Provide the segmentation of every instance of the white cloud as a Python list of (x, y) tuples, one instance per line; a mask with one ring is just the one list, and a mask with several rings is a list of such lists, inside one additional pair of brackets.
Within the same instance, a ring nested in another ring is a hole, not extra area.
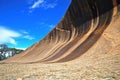
[(51, 24), (47, 26), (51, 27), (49, 28), (54, 28), (56, 26)]
[(26, 50), (26, 48), (24, 48), (16, 47), (16, 49)]
[(24, 30), (19, 30), (24, 34), (30, 34), (28, 32)]
[(30, 40), (36, 39), (30, 35), (29, 32), (25, 31), (26, 30), (21, 30), (21, 32), (23, 37), (22, 38)]
[(29, 35), (25, 35), (23, 38), (30, 40), (36, 39), (35, 38)]
[(55, 27), (56, 26), (52, 24), (48, 24), (44, 22), (41, 22), (37, 24), (41, 26), (41, 28), (47, 27), (45, 28), (50, 28), (51, 29)]
[(21, 34), (17, 32), (6, 28), (2, 26), (0, 26), (0, 43), (6, 43), (17, 44), (14, 38), (20, 37), (21, 35)]
[(36, 39), (34, 37), (30, 36), (28, 32), (24, 30), (21, 31), (21, 33), (17, 32), (13, 30), (8, 29), (2, 26), (0, 26), (0, 44), (7, 43), (9, 43), (15, 45), (17, 44), (17, 40), (16, 42), (15, 38), (22, 38), (30, 40)]
[(46, 0), (38, 0), (32, 4), (29, 8), (29, 10), (30, 8), (29, 13), (32, 13), (33, 9), (38, 8), (40, 7), (45, 9), (54, 8), (57, 4), (57, 0), (56, 0), (52, 3), (51, 3)]
[(43, 0), (39, 0), (35, 2), (30, 8), (31, 9), (38, 8), (40, 4), (41, 4), (45, 1)]
[(56, 3), (45, 3), (41, 6), (45, 9), (53, 8), (58, 4)]

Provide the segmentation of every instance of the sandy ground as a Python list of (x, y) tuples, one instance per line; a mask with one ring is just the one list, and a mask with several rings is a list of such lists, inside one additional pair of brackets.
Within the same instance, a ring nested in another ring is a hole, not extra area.
[[(109, 52), (108, 54), (104, 54), (103, 53), (104, 57), (102, 56), (98, 58), (94, 58), (89, 55), (89, 58), (85, 59), (84, 57), (88, 57), (88, 55), (84, 55), (80, 58), (77, 60), (65, 63), (60, 63), (44, 64), (40, 63), (30, 64), (0, 64), (0, 80), (120, 80), (120, 55), (118, 54), (110, 54), (110, 56), (108, 56)], [(114, 51), (117, 52), (117, 51), (118, 50)]]

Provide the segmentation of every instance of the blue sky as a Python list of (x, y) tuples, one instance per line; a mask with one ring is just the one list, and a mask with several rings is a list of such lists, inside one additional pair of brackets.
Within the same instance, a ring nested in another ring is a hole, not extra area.
[(29, 47), (36, 42), (37, 42), (44, 38), (58, 23), (61, 20), (65, 13), (68, 8), (69, 4), (70, 4), (71, 0), (0, 0), (0, 44), (6, 44), (10, 47), (13, 47), (21, 49), (25, 49)]

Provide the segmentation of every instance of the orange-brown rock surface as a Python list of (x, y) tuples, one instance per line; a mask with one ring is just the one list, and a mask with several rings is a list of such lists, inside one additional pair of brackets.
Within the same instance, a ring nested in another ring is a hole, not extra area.
[[(60, 22), (44, 39), (37, 43), (36, 43), (32, 46), (22, 53), (14, 57), (4, 61), (5, 62), (20, 62), (24, 63), (33, 62), (64, 62), (73, 60), (78, 58), (84, 54), (92, 48), (99, 40), (101, 36), (107, 28), (113, 27), (116, 29), (119, 24), (117, 23), (115, 23), (117, 19), (116, 16), (119, 16), (120, 7), (119, 5), (120, 1), (118, 0), (73, 0), (68, 10), (63, 18)], [(115, 41), (117, 39), (113, 40), (108, 40), (114, 37), (110, 37), (111, 32), (107, 32), (107, 36), (106, 34), (101, 37), (106, 39), (100, 41), (100, 42), (104, 42), (106, 40), (108, 41), (103, 44), (110, 47), (107, 48), (107, 47), (100, 50), (104, 52), (109, 48), (113, 46), (109, 44), (106, 44), (111, 41)], [(95, 50), (94, 48), (92, 51), (94, 51), (98, 53), (100, 53), (101, 52), (97, 50), (102, 44), (98, 44), (98, 45)], [(119, 30), (117, 33), (116, 31), (116, 35), (119, 34)], [(120, 42), (116, 43), (119, 44)]]
[[(28, 70), (35, 71), (33, 67), (34, 66), (39, 72), (39, 68), (44, 70), (40, 70), (42, 74), (43, 73), (46, 71), (44, 71), (45, 69), (48, 74), (52, 74), (53, 73), (48, 70), (52, 70), (55, 74), (54, 77), (58, 73), (62, 74), (62, 70), (63, 71), (63, 75), (65, 75), (69, 78), (64, 78), (54, 79), (56, 80), (83, 80), (81, 79), (88, 80), (119, 80), (120, 78), (120, 27), (120, 0), (72, 0), (72, 1), (65, 15), (58, 25), (42, 40), (40, 42), (36, 43), (32, 46), (20, 54), (17, 55), (13, 57), (3, 61), (0, 62), (3, 63), (11, 63), (9, 64), (4, 64), (0, 66), (1, 68), (6, 65), (16, 66), (21, 69), (20, 65), (20, 64), (11, 65), (11, 64), (16, 63), (32, 63), (30, 64), (21, 64), (22, 65), (24, 65), (24, 68), (22, 68), (24, 70), (26, 65)], [(47, 74), (43, 74), (44, 75), (42, 76), (47, 76)], [(27, 65), (32, 65), (32, 69), (31, 66), (28, 67), (29, 66)], [(43, 77), (41, 80), (44, 79)], [(17, 71), (16, 68), (15, 71)], [(21, 75), (24, 76), (24, 74)], [(50, 64), (45, 64), (48, 63)]]

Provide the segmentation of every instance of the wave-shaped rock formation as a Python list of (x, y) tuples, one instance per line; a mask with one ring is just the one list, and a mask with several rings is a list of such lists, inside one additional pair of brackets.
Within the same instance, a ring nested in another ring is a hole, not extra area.
[(34, 63), (38, 62), (47, 63), (66, 62), (74, 60), (79, 60), (81, 56), (85, 55), (89, 55), (97, 57), (96, 58), (100, 56), (96, 56), (105, 54), (110, 55), (110, 53), (113, 54), (119, 54), (120, 52), (120, 19), (119, 15), (120, 9), (120, 0), (72, 0), (72, 1), (66, 13), (62, 19), (58, 24), (44, 39), (37, 43), (36, 43), (32, 46), (20, 54), (17, 55), (13, 57), (3, 61), (4, 62), (8, 63), (12, 62), (23, 63)]

